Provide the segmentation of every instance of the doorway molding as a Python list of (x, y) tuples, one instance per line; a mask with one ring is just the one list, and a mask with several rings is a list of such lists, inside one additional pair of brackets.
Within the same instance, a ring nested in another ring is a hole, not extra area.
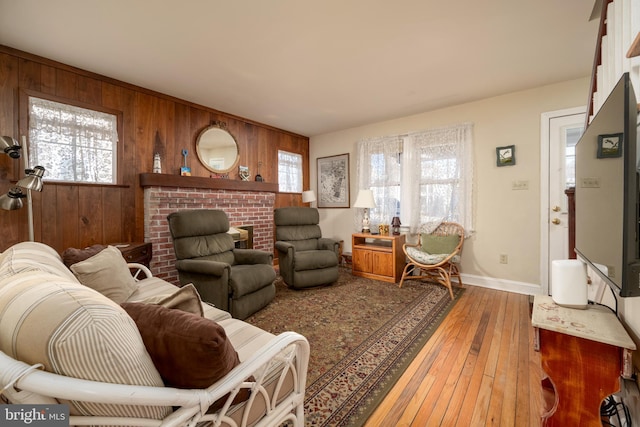
[(556, 118), (566, 116), (586, 113), (586, 107), (582, 106), (546, 112), (541, 113), (540, 134), (540, 202), (540, 279), (541, 291), (543, 295), (549, 295), (549, 229), (548, 225), (549, 221), (550, 170), (549, 166), (550, 158), (550, 120)]

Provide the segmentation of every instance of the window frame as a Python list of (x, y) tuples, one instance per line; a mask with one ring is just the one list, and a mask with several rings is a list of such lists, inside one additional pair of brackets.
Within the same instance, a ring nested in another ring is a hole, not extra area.
[[(399, 210), (402, 224), (410, 224), (411, 219), (409, 213), (413, 208), (413, 201), (409, 194), (412, 191), (418, 191), (419, 195), (425, 187), (442, 185), (451, 187), (451, 194), (455, 193), (454, 187), (459, 186), (464, 177), (459, 176), (461, 175), (460, 165), (456, 164), (456, 177), (449, 177), (421, 178), (417, 183), (409, 173), (409, 156), (421, 155), (415, 147), (412, 142), (405, 136), (402, 151), (397, 153), (400, 172), (399, 183), (371, 182), (370, 189), (374, 191), (374, 196), (381, 192), (392, 192), (393, 188), (398, 187), (399, 197), (397, 210)], [(377, 220), (383, 220), (375, 208), (370, 214), (372, 221)], [(432, 161), (447, 160), (458, 160), (454, 157), (446, 159), (435, 159)], [(455, 215), (459, 216), (462, 213), (457, 210)], [(372, 169), (374, 164), (369, 157)], [(415, 186), (406, 184), (411, 181)], [(456, 143), (445, 143), (451, 145)], [(417, 226), (424, 222), (422, 221)]]
[[(473, 233), (474, 184), (472, 123), (461, 123), (461, 124), (406, 134), (362, 139), (358, 143), (358, 178), (359, 188), (371, 188), (374, 193), (397, 187), (395, 182), (387, 180), (379, 183), (373, 181), (373, 176), (380, 175), (369, 170), (375, 165), (371, 157), (378, 152), (393, 155), (392, 150), (399, 157), (400, 175), (400, 216), (403, 227), (408, 227), (411, 233), (416, 233), (424, 222), (421, 207), (423, 190), (444, 185), (448, 187), (449, 202), (455, 202), (455, 209), (449, 210), (441, 219), (459, 222), (465, 227), (465, 232)], [(453, 155), (441, 158), (437, 156), (433, 160), (455, 161), (454, 167), (455, 176), (449, 174), (445, 177), (415, 176), (415, 170), (423, 171), (424, 167), (415, 163), (421, 161), (424, 149), (435, 146), (432, 141), (435, 138), (443, 140), (435, 142), (443, 147), (450, 147)], [(392, 213), (377, 212), (377, 208), (370, 212), (370, 218), (386, 220), (384, 216)], [(395, 137), (401, 138), (401, 144), (397, 149), (389, 145)], [(376, 144), (384, 143), (388, 150), (376, 150)], [(363, 218), (356, 212), (356, 223), (360, 222)], [(394, 208), (387, 204), (385, 209)], [(447, 135), (453, 131), (455, 135)], [(440, 132), (446, 134), (441, 137)]]
[[(422, 195), (424, 191), (429, 193), (430, 188), (447, 187), (448, 202), (453, 204), (457, 194), (456, 188), (460, 186), (463, 179), (461, 167), (457, 157), (451, 156), (429, 160), (423, 160), (427, 162), (455, 162), (455, 168), (456, 176), (436, 177), (429, 178), (427, 177), (421, 177), (417, 185), (418, 194)], [(462, 212), (460, 212), (460, 199), (455, 202), (456, 209), (454, 211), (450, 210), (451, 206), (447, 207), (448, 216), (444, 218), (448, 221), (460, 222)], [(430, 218), (440, 218), (439, 216), (423, 218), (421, 216), (419, 224), (427, 223)], [(454, 146), (458, 142), (446, 142), (441, 145)], [(422, 153), (417, 152), (413, 154), (422, 156)], [(421, 195), (420, 197), (420, 205), (423, 201)], [(420, 207), (421, 214), (424, 210)], [(424, 166), (421, 170), (426, 170)], [(452, 213), (456, 216), (451, 217)]]
[[(372, 182), (370, 186), (376, 200), (376, 205), (379, 205), (377, 195), (381, 193), (394, 193), (393, 189), (397, 188), (398, 195), (397, 204), (395, 211), (392, 216), (388, 221), (390, 223), (393, 216), (395, 216), (399, 210), (401, 221), (403, 221), (402, 212), (409, 212), (409, 207), (403, 204), (403, 188), (406, 187), (403, 180), (406, 161), (405, 156), (406, 151), (403, 146), (400, 152), (395, 153), (394, 157), (397, 157), (397, 161), (399, 169), (399, 174), (397, 182), (391, 183), (384, 182), (382, 181)], [(384, 215), (380, 212), (376, 212), (376, 207), (369, 213), (371, 221), (378, 220), (380, 224), (384, 224)], [(370, 154), (369, 162), (371, 163), (371, 169), (374, 169), (373, 155), (381, 155), (384, 162), (387, 160), (384, 156), (384, 152), (378, 152), (374, 154)], [(390, 203), (390, 201), (385, 200), (385, 203)]]
[[(110, 114), (116, 116), (116, 129), (118, 137), (116, 144), (115, 182), (111, 183), (100, 183), (80, 181), (76, 181), (46, 180), (46, 172), (44, 178), (47, 185), (72, 185), (106, 187), (110, 187), (123, 186), (124, 175), (123, 158), (124, 160), (123, 115), (122, 111), (96, 104), (74, 100), (34, 90), (20, 90), (20, 122), (19, 127), (21, 135), (25, 135), (28, 139), (30, 114), (29, 107), (29, 97), (33, 97), (99, 112)], [(30, 146), (30, 141), (27, 141), (27, 145)]]
[[(303, 154), (298, 152), (290, 151), (282, 149), (278, 149), (276, 154), (277, 162), (278, 189), (279, 194), (301, 194), (304, 190), (305, 174), (304, 176), (305, 166), (304, 168), (305, 163), (305, 159)], [(280, 152), (289, 154), (299, 156), (301, 160), (300, 167), (300, 184), (301, 188), (299, 192), (295, 191), (282, 191), (280, 188)]]

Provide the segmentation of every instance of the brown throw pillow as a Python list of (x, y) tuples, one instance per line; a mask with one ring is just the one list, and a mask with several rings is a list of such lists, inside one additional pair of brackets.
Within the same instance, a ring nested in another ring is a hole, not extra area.
[(108, 246), (100, 244), (96, 244), (89, 247), (83, 249), (73, 248), (69, 248), (64, 251), (62, 255), (63, 260), (64, 264), (68, 267), (78, 262), (83, 261), (97, 254)]
[[(166, 386), (190, 389), (200, 389), (208, 387), (226, 375), (240, 363), (237, 353), (228, 339), (223, 328), (212, 320), (179, 310), (171, 309), (159, 305), (140, 303), (122, 303), (121, 305), (133, 319), (138, 327), (146, 348), (152, 359)], [(249, 398), (249, 390), (243, 389), (234, 400), (234, 405)], [(223, 406), (227, 395), (214, 403), (209, 411), (217, 410)]]
[(138, 302), (160, 305), (167, 308), (173, 309), (177, 309), (203, 317), (204, 315), (200, 296), (194, 285), (190, 283), (178, 289), (172, 294), (155, 296), (147, 298)]

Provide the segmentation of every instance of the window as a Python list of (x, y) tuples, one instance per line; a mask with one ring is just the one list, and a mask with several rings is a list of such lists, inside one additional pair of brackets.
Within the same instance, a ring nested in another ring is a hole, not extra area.
[(402, 153), (396, 153), (386, 156), (382, 153), (378, 153), (371, 156), (372, 168), (372, 186), (370, 187), (373, 193), (377, 208), (372, 213), (370, 219), (374, 222), (380, 224), (390, 224), (391, 220), (394, 216), (400, 216), (401, 182), (401, 159)]
[(29, 166), (40, 165), (46, 168), (44, 179), (52, 181), (116, 184), (117, 180), (116, 167), (118, 134), (117, 129), (117, 119), (115, 115), (34, 97), (29, 96)]
[(566, 188), (575, 187), (575, 148), (577, 143), (582, 135), (584, 128), (582, 127), (575, 128), (570, 128), (565, 130), (565, 139), (566, 143), (565, 154), (565, 180)]
[(302, 167), (302, 155), (279, 150), (278, 153), (278, 172), (279, 192), (302, 193), (303, 178)]
[[(364, 162), (357, 161), (359, 189), (371, 189), (376, 203), (376, 208), (370, 211), (370, 219), (372, 224), (390, 224), (392, 217), (398, 216), (400, 211), (403, 143), (401, 137), (393, 136), (372, 139), (358, 146), (358, 159), (368, 159)], [(361, 215), (357, 220), (358, 224), (362, 223)]]
[(460, 168), (456, 153), (456, 143), (448, 143), (420, 146), (417, 150), (419, 157), (420, 170), (419, 181), (419, 223), (426, 223), (435, 219), (444, 218), (450, 221), (460, 222), (459, 199)]
[[(377, 138), (360, 141), (358, 145), (358, 183), (360, 189), (369, 188), (373, 190), (376, 206), (370, 213), (371, 224), (389, 224), (393, 216), (400, 216), (403, 225), (408, 226), (412, 232), (417, 232), (421, 224), (436, 220), (444, 220), (458, 222), (470, 233), (473, 229), (471, 211), (473, 170), (471, 137), (472, 125), (464, 124), (445, 128), (418, 132), (407, 135)], [(356, 230), (362, 222), (361, 213), (356, 213)]]

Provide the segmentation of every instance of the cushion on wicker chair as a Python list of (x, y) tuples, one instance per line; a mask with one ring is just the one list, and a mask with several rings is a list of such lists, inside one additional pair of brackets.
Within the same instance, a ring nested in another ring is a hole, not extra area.
[(422, 250), (430, 254), (449, 254), (453, 252), (461, 239), (458, 235), (447, 235), (445, 236), (429, 234), (420, 234)]
[(75, 278), (72, 272), (62, 264), (60, 255), (52, 248), (39, 242), (21, 242), (8, 249), (0, 255), (0, 279), (22, 272), (29, 271), (37, 271), (55, 274), (69, 279), (75, 282)]
[[(123, 303), (122, 306), (137, 324), (146, 348), (164, 381), (165, 385), (178, 388), (194, 389), (207, 388), (225, 376), (240, 363), (238, 355), (222, 327), (214, 321), (195, 314), (154, 304), (136, 303)], [(248, 390), (244, 389), (234, 398), (234, 405), (249, 398)], [(214, 403), (208, 410), (213, 411), (220, 409), (226, 400), (226, 396)]]
[(75, 275), (79, 282), (99, 292), (115, 302), (119, 304), (125, 301), (135, 292), (136, 288), (135, 280), (132, 276), (126, 262), (120, 250), (113, 246), (109, 246), (92, 257), (71, 265), (70, 269)]
[[(76, 282), (57, 275), (35, 271), (25, 271), (0, 280), (0, 350), (11, 357), (29, 364), (43, 363), (45, 370), (70, 377), (119, 384), (163, 386), (162, 380), (146, 350), (135, 323), (120, 306), (98, 292)], [(123, 405), (83, 402), (64, 402), (70, 404), (70, 414), (115, 415), (163, 419), (172, 409), (167, 407)]]
[(203, 317), (204, 317), (204, 312), (201, 299), (194, 285), (192, 284), (188, 284), (180, 288), (178, 288), (172, 294), (152, 296), (138, 302), (160, 305), (170, 309), (177, 309)]
[[(406, 247), (406, 254), (416, 261), (422, 264), (429, 265), (434, 265), (439, 263), (446, 259), (450, 254), (446, 253), (442, 254), (430, 254), (416, 247)], [(460, 255), (455, 255), (449, 262), (455, 263), (459, 263), (460, 259)]]

